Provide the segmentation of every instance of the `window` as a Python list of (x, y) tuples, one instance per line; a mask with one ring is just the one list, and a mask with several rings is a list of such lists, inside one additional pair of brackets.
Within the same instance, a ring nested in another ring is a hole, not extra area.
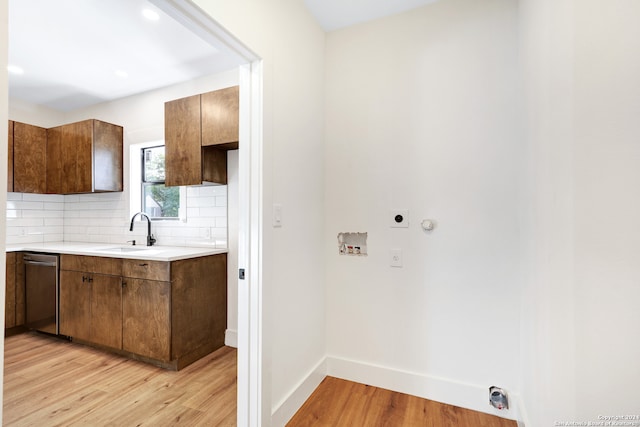
[(180, 215), (180, 187), (165, 187), (165, 148), (162, 144), (161, 146), (146, 147), (141, 149), (141, 157), (142, 161), (141, 166), (141, 210), (147, 214), (151, 219), (178, 219)]

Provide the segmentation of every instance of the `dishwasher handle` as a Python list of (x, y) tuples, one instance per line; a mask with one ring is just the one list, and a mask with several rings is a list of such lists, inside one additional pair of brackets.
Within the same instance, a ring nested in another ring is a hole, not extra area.
[(25, 264), (34, 265), (44, 266), (51, 267), (55, 267), (57, 264), (54, 262), (48, 262), (25, 260)]

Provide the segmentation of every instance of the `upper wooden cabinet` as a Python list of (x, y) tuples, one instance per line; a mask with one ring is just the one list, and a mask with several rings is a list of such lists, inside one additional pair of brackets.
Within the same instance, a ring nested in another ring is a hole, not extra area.
[(201, 94), (202, 136), (202, 146), (210, 146), (214, 145), (224, 149), (237, 149), (239, 138), (239, 86), (232, 87)]
[(13, 175), (10, 183), (8, 187), (8, 191), (28, 193), (45, 193), (46, 189), (46, 154), (47, 138), (46, 129), (28, 124), (17, 122), (9, 122), (10, 129), (9, 134), (12, 138), (9, 144), (9, 164), (11, 164), (9, 173)]
[(101, 192), (117, 192), (123, 190), (123, 127), (97, 120), (91, 119), (47, 129), (47, 174), (46, 189), (48, 193), (63, 194)]
[(9, 120), (8, 125), (8, 157), (7, 170), (8, 174), (7, 183), (7, 192), (14, 192), (13, 175), (13, 134), (14, 122)]
[(228, 88), (171, 101), (165, 103), (165, 186), (198, 185), (207, 182), (222, 184), (227, 184), (227, 161), (226, 150), (238, 148), (239, 134), (239, 86)]

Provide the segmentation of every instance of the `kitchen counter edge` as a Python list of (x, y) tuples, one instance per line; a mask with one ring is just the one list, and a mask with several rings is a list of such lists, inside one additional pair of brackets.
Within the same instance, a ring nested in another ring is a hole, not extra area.
[(52, 243), (35, 243), (11, 244), (6, 246), (6, 252), (41, 252), (61, 254), (106, 257), (110, 258), (133, 259), (160, 261), (173, 261), (227, 253), (228, 248), (185, 247), (177, 246), (151, 246), (153, 247), (139, 246), (144, 249), (139, 251), (123, 252), (109, 251), (113, 248), (129, 247), (123, 245), (103, 243), (50, 242)]

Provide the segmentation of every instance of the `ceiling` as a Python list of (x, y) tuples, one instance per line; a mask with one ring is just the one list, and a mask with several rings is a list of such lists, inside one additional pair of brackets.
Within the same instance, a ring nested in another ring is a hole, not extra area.
[[(9, 73), (9, 94), (11, 99), (21, 100), (61, 111), (69, 111), (147, 91), (231, 69), (239, 64), (237, 58), (225, 53), (221, 45), (218, 49), (189, 30), (146, 0), (9, 0), (9, 65), (20, 67), (22, 74)], [(408, 10), (436, 0), (303, 0), (324, 30), (329, 31)], [(150, 20), (142, 15), (145, 9), (157, 12), (157, 20)]]
[(379, 18), (396, 14), (416, 8), (438, 0), (304, 0), (307, 7), (314, 16), (323, 29), (327, 32)]

